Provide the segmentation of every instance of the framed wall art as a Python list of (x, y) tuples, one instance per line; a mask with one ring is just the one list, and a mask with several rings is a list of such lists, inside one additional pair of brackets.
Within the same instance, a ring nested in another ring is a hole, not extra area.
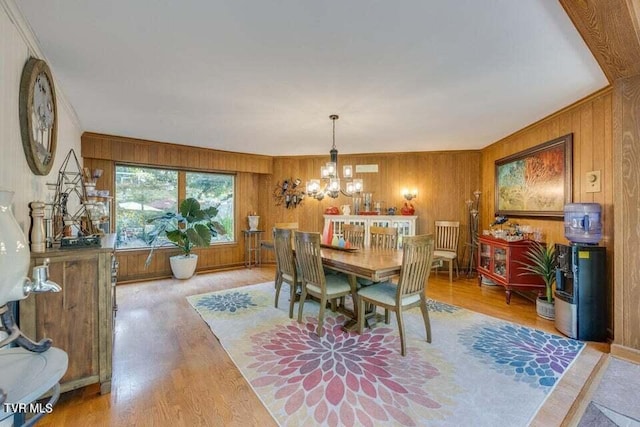
[(497, 214), (507, 216), (563, 218), (564, 204), (572, 202), (572, 133), (495, 161), (495, 209)]

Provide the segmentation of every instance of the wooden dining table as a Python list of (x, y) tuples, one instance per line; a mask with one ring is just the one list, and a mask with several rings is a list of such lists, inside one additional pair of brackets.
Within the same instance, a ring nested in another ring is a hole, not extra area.
[(321, 250), (321, 254), (323, 266), (338, 271), (342, 272), (350, 276), (359, 277), (371, 280), (377, 282), (383, 281), (399, 274), (401, 269), (403, 250), (391, 249), (365, 248), (353, 250), (343, 250), (340, 248), (332, 248), (327, 245), (322, 245)]
[[(355, 250), (344, 250), (340, 248), (333, 248), (328, 245), (321, 245), (321, 254), (323, 266), (346, 274), (353, 292), (357, 291), (357, 276), (366, 279), (376, 282), (382, 282), (400, 274), (402, 263), (403, 251), (399, 249), (362, 248)], [(353, 318), (344, 325), (345, 330), (352, 331), (357, 330), (357, 301), (354, 301), (354, 312), (341, 308), (344, 313)], [(433, 267), (441, 266), (441, 258), (434, 258), (432, 262)], [(367, 321), (376, 317), (375, 312), (364, 315)]]

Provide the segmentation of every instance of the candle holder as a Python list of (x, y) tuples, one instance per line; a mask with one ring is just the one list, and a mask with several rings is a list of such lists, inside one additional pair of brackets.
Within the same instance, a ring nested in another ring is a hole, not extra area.
[(468, 257), (466, 261), (467, 265), (466, 269), (467, 273), (467, 277), (472, 277), (474, 271), (476, 267), (476, 255), (479, 242), (478, 238), (479, 218), (479, 207), (480, 197), (482, 193), (478, 190), (473, 192), (473, 199), (470, 199), (465, 202), (467, 208), (468, 218), (468, 225), (467, 240), (465, 244), (465, 252), (468, 252)]

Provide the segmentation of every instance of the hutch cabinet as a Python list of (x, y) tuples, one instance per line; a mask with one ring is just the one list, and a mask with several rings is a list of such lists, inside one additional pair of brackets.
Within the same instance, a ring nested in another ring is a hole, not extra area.
[(333, 236), (339, 238), (343, 236), (343, 224), (351, 224), (362, 225), (365, 229), (365, 238), (364, 245), (369, 247), (370, 233), (370, 226), (389, 227), (395, 227), (399, 229), (398, 244), (398, 248), (402, 248), (402, 240), (403, 236), (414, 236), (416, 233), (416, 222), (417, 216), (389, 215), (324, 215), (325, 229), (330, 222), (333, 226)]
[(512, 289), (537, 290), (539, 296), (545, 292), (545, 284), (541, 277), (525, 272), (520, 262), (527, 262), (526, 253), (534, 242), (530, 240), (508, 241), (490, 236), (482, 235), (479, 239), (478, 266), (478, 281), (481, 286), (483, 277), (491, 280), (495, 283), (503, 286), (506, 290), (506, 304), (510, 303)]
[(82, 387), (95, 383), (100, 383), (100, 393), (110, 393), (112, 370), (112, 350), (115, 312), (117, 308), (115, 300), (115, 278), (117, 266), (114, 255), (115, 236), (111, 234), (102, 238), (102, 246), (98, 248), (66, 249), (52, 248), (43, 253), (31, 253), (31, 267), (42, 264), (48, 257), (50, 278), (61, 286), (62, 290), (57, 293), (34, 294), (19, 303), (20, 328), (29, 338), (38, 341), (46, 337), (51, 338), (54, 346), (68, 353), (68, 368), (60, 383), (62, 392)]

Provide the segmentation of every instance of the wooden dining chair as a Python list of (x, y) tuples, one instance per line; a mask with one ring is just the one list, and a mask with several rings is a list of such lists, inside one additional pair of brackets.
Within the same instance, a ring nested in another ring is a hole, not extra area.
[(288, 284), (290, 288), (289, 318), (293, 318), (293, 310), (298, 287), (302, 284), (297, 271), (293, 249), (291, 244), (293, 232), (291, 229), (277, 228), (273, 228), (273, 238), (276, 262), (275, 297), (275, 306), (277, 309), (281, 288), (283, 282)]
[(431, 343), (431, 330), (425, 292), (430, 271), (434, 250), (434, 239), (432, 235), (422, 235), (403, 238), (403, 257), (399, 281), (397, 285), (388, 281), (361, 288), (358, 292), (358, 327), (359, 333), (363, 332), (365, 317), (365, 304), (371, 304), (385, 308), (385, 322), (389, 322), (389, 310), (395, 311), (397, 320), (401, 343), (401, 355), (406, 356), (406, 342), (403, 318), (403, 312), (407, 309), (420, 305), (426, 332), (426, 341)]
[(435, 221), (435, 249), (434, 256), (448, 263), (449, 271), (449, 281), (452, 282), (453, 278), (453, 263), (455, 263), (456, 269), (456, 277), (459, 277), (459, 269), (457, 255), (459, 237), (460, 221)]
[(345, 241), (349, 241), (352, 248), (358, 248), (360, 249), (364, 247), (365, 234), (365, 230), (364, 226), (355, 224), (343, 224), (343, 237)]
[(397, 248), (398, 240), (398, 227), (389, 227), (371, 226), (369, 230), (370, 230), (370, 247), (374, 248), (389, 249), (393, 249)]
[(298, 222), (276, 222), (274, 225), (275, 228), (284, 229), (290, 229), (292, 230), (300, 228)]
[(323, 268), (322, 262), (320, 245), (321, 239), (320, 233), (295, 231), (294, 234), (296, 257), (300, 271), (300, 275), (302, 283), (302, 287), (298, 311), (298, 322), (302, 322), (302, 317), (303, 309), (307, 295), (312, 295), (320, 300), (317, 331), (317, 336), (322, 336), (324, 332), (323, 326), (325, 309), (328, 301), (332, 301), (344, 296), (351, 294), (355, 305), (356, 297), (356, 289), (352, 288), (346, 275), (325, 275)]

